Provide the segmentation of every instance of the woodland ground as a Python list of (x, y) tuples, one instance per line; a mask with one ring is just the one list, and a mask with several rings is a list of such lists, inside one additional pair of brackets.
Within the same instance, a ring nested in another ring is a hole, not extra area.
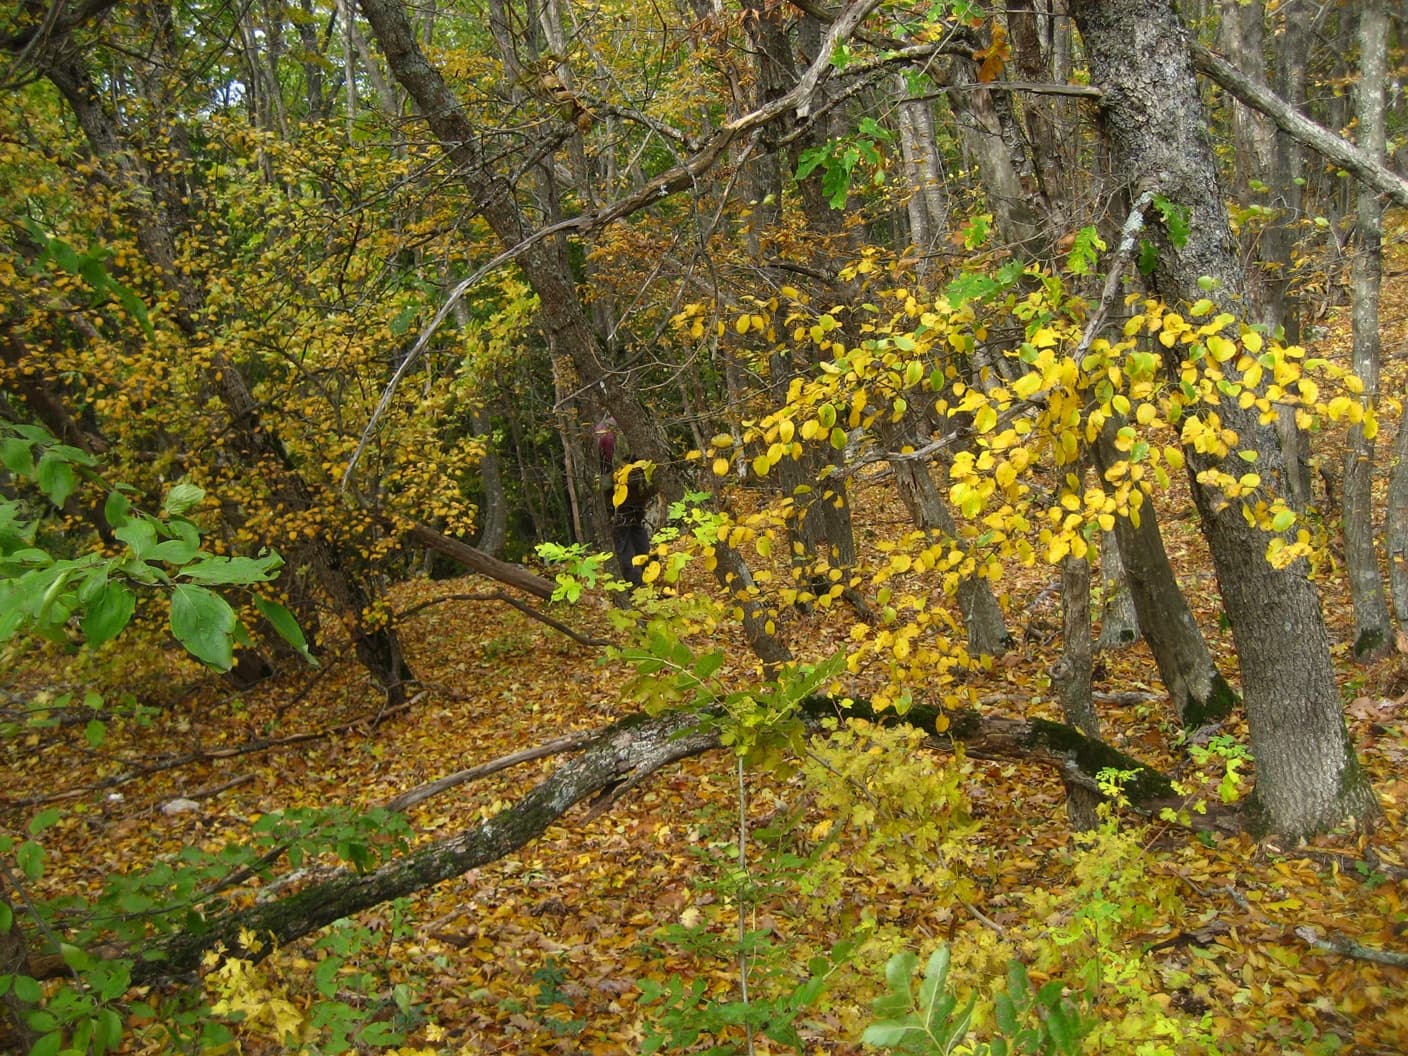
[[(93, 890), (107, 870), (130, 870), (189, 845), (213, 847), (244, 838), (262, 813), (302, 805), (375, 805), (425, 781), (574, 730), (593, 729), (636, 709), (621, 693), (626, 669), (496, 603), (445, 601), (410, 616), (404, 636), (424, 690), (410, 709), (378, 718), (375, 690), (347, 657), (235, 695), (165, 646), (134, 657), (131, 640), (90, 661), (27, 663), (5, 675), (9, 696), (71, 691), (98, 680), (157, 707), (149, 726), (113, 721), (101, 749), (90, 748), (81, 730), (24, 734), (4, 742), (0, 824), (19, 832), (39, 800), (54, 799), (68, 813), (46, 836), (51, 862), (45, 889)], [(737, 996), (737, 966), (723, 954), (662, 939), (664, 925), (694, 925), (724, 948), (737, 921), (715, 884), (733, 862), (738, 793), (734, 758), (716, 752), (664, 771), (584, 826), (580, 807), (541, 841), (412, 899), (403, 931), (389, 907), (368, 915), (381, 943), (365, 955), (386, 984), (412, 983), (423, 1015), (446, 1031), (433, 1045), (423, 1027), (411, 1040), (434, 1051), (490, 1053), (631, 1052), (642, 1040), (639, 979), (703, 978), (721, 1000)], [(1149, 957), (1170, 984), (1163, 1000), (1185, 1012), (1208, 1013), (1225, 1052), (1301, 1052), (1333, 1032), (1351, 1053), (1408, 1052), (1408, 970), (1311, 948), (1295, 929), (1306, 926), (1402, 954), (1408, 945), (1408, 657), (1400, 652), (1368, 668), (1348, 662), (1349, 595), (1338, 568), (1327, 568), (1321, 581), (1352, 733), (1385, 812), (1374, 833), (1340, 833), (1298, 850), (1155, 825), (1141, 832), (1151, 876), (1171, 881), (1184, 905), (1180, 914), (1155, 915), (1111, 955)], [(802, 962), (872, 917), (883, 934), (922, 953), (966, 929), (1017, 927), (1034, 890), (1058, 890), (1072, 880), (1071, 842), (1060, 782), (1036, 765), (967, 761), (964, 783), (977, 824), (966, 845), (976, 914), (927, 888), (923, 878), (857, 877), (841, 902), (816, 909), (794, 888), (762, 900), (750, 916), (781, 955)], [(1060, 717), (1046, 676), (1059, 654), (1059, 572), (1039, 565), (1001, 584), (1018, 648), (972, 686), (984, 706), (996, 712)], [(1096, 689), (1132, 695), (1099, 711), (1107, 740), (1210, 791), (1218, 774), (1197, 772), (1169, 750), (1170, 715), (1145, 648), (1102, 655)], [(1160, 509), (1171, 556), (1225, 672), (1236, 669), (1191, 505), (1175, 494)], [(447, 835), (492, 813), (554, 765), (547, 759), (435, 797), (410, 810), (409, 822), (425, 839)], [(852, 1052), (882, 978), (879, 950), (836, 977), (831, 1004), (805, 1018), (809, 1052)], [(803, 834), (822, 820), (797, 781), (763, 773), (747, 777), (749, 813), (755, 826), (798, 807)], [(1385, 304), (1386, 394), (1402, 394), (1408, 333), (1408, 291), (1388, 289)], [(849, 612), (792, 617), (784, 630), (793, 647), (816, 659), (841, 643), (852, 621)], [(267, 967), (270, 980), (296, 1003), (311, 1001), (309, 948), (280, 950)], [(906, 523), (899, 504), (862, 490), (856, 497), (860, 542)], [(413, 580), (394, 592), (396, 609), (476, 588), (474, 582)], [(590, 603), (557, 613), (579, 630), (610, 636), (605, 606)], [(736, 675), (745, 678), (752, 664), (740, 641), (728, 643)], [(251, 1031), (241, 1039), (245, 1053), (282, 1051)], [(200, 809), (168, 817), (161, 806), (184, 795)], [(1399, 427), (1395, 411), (1382, 414), (1381, 453)], [(199, 757), (187, 766), (154, 766), (186, 752)], [(233, 751), (261, 738), (277, 742), (262, 751)], [(1336, 324), (1325, 341), (1342, 352), (1344, 338)], [(755, 844), (755, 868), (767, 870), (766, 850)]]

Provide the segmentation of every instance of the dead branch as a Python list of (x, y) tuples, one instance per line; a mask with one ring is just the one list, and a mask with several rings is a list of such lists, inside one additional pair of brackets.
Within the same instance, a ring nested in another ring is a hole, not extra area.
[(564, 736), (536, 746), (503, 756), (489, 762), (454, 773), (404, 792), (383, 804), (386, 810), (393, 812), (401, 812), (448, 789), (483, 778), (520, 764), (555, 755), (583, 749), (600, 735), (600, 731), (583, 731)]
[(429, 608), (450, 601), (498, 601), (508, 604), (530, 618), (546, 625), (584, 646), (593, 647), (604, 647), (612, 644), (609, 640), (581, 634), (557, 620), (500, 590), (478, 593), (456, 593), (424, 601), (397, 615), (398, 622)]
[(1344, 936), (1334, 936), (1323, 940), (1312, 926), (1302, 925), (1294, 929), (1295, 934), (1313, 948), (1353, 958), (1396, 967), (1408, 967), (1408, 954), (1381, 950), (1365, 946), (1357, 941)]
[(1204, 47), (1194, 44), (1190, 48), (1193, 65), (1198, 72), (1208, 77), (1245, 105), (1267, 116), (1283, 131), (1327, 160), (1351, 172), (1363, 183), (1401, 205), (1408, 206), (1408, 182), (1362, 149), (1305, 117), (1281, 97), (1255, 82), (1226, 60)]
[(280, 738), (254, 738), (237, 745), (214, 749), (198, 749), (190, 752), (160, 757), (148, 763), (137, 763), (130, 769), (96, 782), (45, 795), (13, 799), (0, 799), (0, 808), (26, 808), (75, 799), (89, 793), (110, 790), (152, 774), (204, 762), (270, 751), (328, 738), (370, 724), (374, 725), (390, 716), (410, 710), (425, 696), (423, 691), (401, 705), (367, 713), (330, 727)]
[(553, 583), (521, 566), (502, 561), (471, 545), (444, 535), (425, 525), (416, 524), (403, 531), (406, 539), (449, 557), (473, 571), (499, 582), (546, 600), (550, 599), (555, 588)]

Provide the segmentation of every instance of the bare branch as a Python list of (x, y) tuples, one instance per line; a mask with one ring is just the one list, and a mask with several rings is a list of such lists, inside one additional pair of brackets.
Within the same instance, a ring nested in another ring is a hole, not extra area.
[(1211, 79), (1247, 106), (1269, 117), (1281, 130), (1336, 164), (1350, 171), (1360, 180), (1401, 205), (1408, 206), (1408, 182), (1352, 143), (1311, 121), (1274, 93), (1257, 84), (1225, 60), (1205, 47), (1192, 43), (1190, 50), (1195, 69)]

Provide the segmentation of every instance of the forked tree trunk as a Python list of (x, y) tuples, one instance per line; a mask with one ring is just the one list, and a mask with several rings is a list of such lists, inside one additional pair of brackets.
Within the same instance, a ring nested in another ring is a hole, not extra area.
[[(513, 185), (495, 172), (480, 150), (481, 133), (438, 69), (429, 62), (419, 43), (402, 0), (361, 0), (361, 7), (397, 81), (407, 91), (456, 168), (456, 175), (497, 239), (508, 249), (519, 245), (534, 233), (515, 201)], [(588, 321), (572, 279), (551, 240), (540, 240), (523, 250), (518, 257), (520, 267), (539, 298), (542, 320), (551, 347), (570, 357), (582, 386), (599, 385), (601, 397), (630, 443), (635, 457), (653, 460), (660, 468), (662, 490), (674, 498), (683, 490), (673, 468), (670, 445), (658, 421), (618, 372), (613, 372), (603, 360), (601, 342)]]
[[(1352, 819), (1364, 823), (1378, 808), (1349, 739), (1317, 594), (1303, 562), (1276, 569), (1266, 561), (1267, 533), (1246, 524), (1240, 500), (1230, 501), (1201, 475), (1217, 468), (1210, 457), (1187, 451), (1188, 474), (1238, 649), (1257, 774), (1253, 802), (1268, 830), (1288, 836), (1306, 836)], [(1086, 48), (1093, 84), (1102, 89), (1101, 120), (1115, 166), (1135, 194), (1152, 188), (1190, 211), (1189, 234), (1178, 246), (1158, 224), (1148, 230), (1156, 257), (1152, 278), (1157, 294), (1175, 307), (1202, 297), (1208, 284), (1222, 307), (1244, 316), (1244, 278), (1223, 202), (1204, 111), (1190, 59), (1188, 35), (1169, 0), (1072, 0), (1071, 8)], [(1263, 487), (1283, 490), (1286, 465), (1272, 428), (1261, 425), (1257, 412), (1224, 400), (1218, 409), (1226, 426), (1238, 434), (1240, 448), (1256, 450)], [(1180, 364), (1169, 357), (1165, 366), (1176, 383)]]

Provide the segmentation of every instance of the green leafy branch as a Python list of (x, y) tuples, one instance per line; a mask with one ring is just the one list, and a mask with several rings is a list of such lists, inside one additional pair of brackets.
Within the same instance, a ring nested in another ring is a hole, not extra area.
[[(124, 485), (111, 486), (101, 514), (124, 549), (115, 555), (94, 551), (70, 557), (56, 555), (34, 541), (43, 516), (34, 516), (17, 498), (0, 497), (0, 644), (23, 632), (66, 643), (75, 629), (93, 649), (117, 637), (130, 624), (141, 591), (168, 593), (170, 602), (169, 623), (172, 635), (196, 658), (222, 672), (233, 666), (233, 644), (253, 644), (232, 606), (212, 587), (246, 587), (273, 581), (284, 561), (271, 549), (255, 557), (217, 555), (203, 549), (200, 528), (185, 515), (204, 501), (205, 491), (192, 483), (176, 484), (166, 495), (160, 518), (135, 508)], [(85, 451), (60, 443), (40, 427), (8, 423), (0, 427), (0, 462), (14, 476), (32, 481), (54, 507), (61, 507), (84, 479), (109, 487), (96, 471), (96, 461)], [(316, 663), (295, 617), (281, 604), (254, 594), (254, 606), (281, 637), (311, 663)]]

